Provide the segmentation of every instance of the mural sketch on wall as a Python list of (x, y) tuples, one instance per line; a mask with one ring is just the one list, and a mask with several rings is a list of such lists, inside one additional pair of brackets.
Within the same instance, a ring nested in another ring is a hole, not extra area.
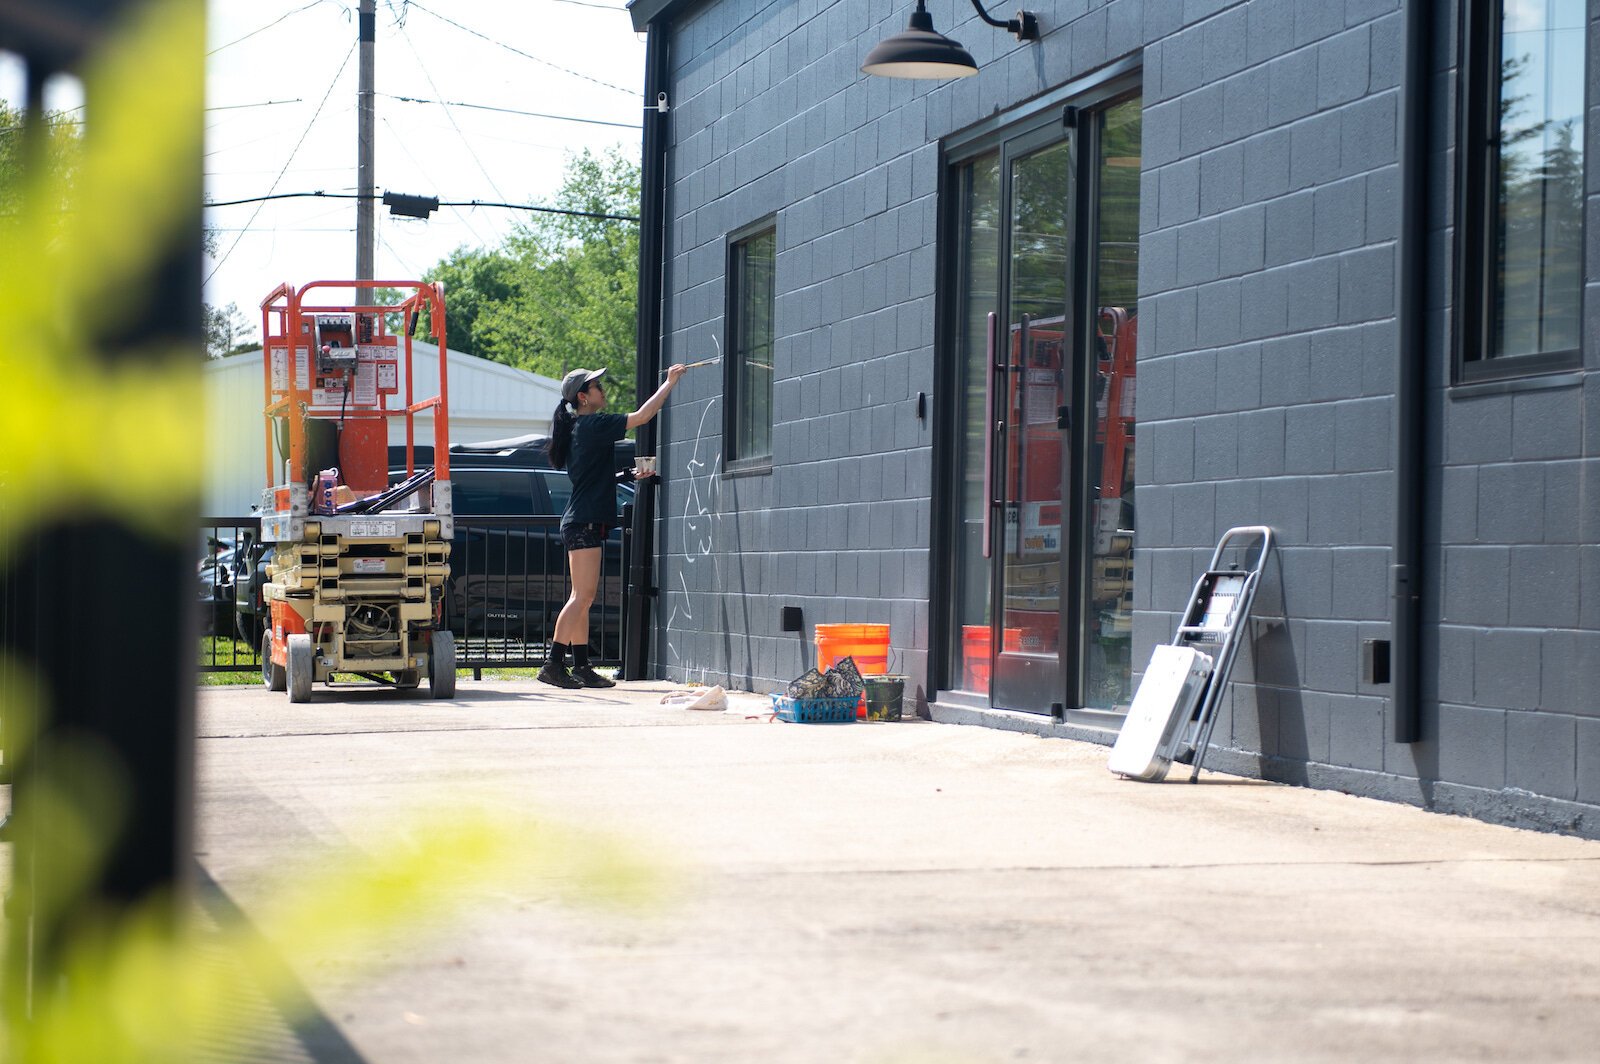
[[(721, 586), (720, 558), (713, 553), (716, 537), (716, 523), (720, 516), (720, 467), (723, 453), (719, 450), (707, 460), (700, 456), (708, 415), (722, 398), (713, 394), (703, 408), (690, 457), (684, 468), (688, 485), (681, 522), (684, 546), (683, 559), (677, 574), (683, 601), (673, 604), (666, 625), (666, 644), (675, 666), (682, 666), (682, 657), (672, 639), (681, 610), (684, 619), (693, 623), (692, 593), (687, 581), (687, 567), (695, 565), (703, 558), (709, 557), (712, 563), (711, 586), (713, 590)], [(700, 670), (702, 683), (707, 680), (710, 670), (704, 664)], [(706, 479), (703, 490), (701, 484), (702, 476)]]

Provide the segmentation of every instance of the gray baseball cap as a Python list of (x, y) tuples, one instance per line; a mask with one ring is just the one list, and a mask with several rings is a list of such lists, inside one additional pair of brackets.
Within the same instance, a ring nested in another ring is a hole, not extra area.
[(603, 378), (607, 371), (603, 369), (592, 371), (584, 369), (574, 369), (566, 374), (562, 381), (561, 392), (565, 401), (570, 404), (575, 404), (579, 393), (590, 384)]

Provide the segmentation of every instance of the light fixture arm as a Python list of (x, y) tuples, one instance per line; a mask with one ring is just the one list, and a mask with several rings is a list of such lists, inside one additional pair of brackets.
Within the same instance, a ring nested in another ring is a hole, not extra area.
[(1038, 21), (1034, 13), (1019, 9), (1016, 18), (1009, 20), (994, 19), (985, 9), (979, 0), (971, 0), (972, 5), (982, 21), (992, 26), (1008, 30), (1020, 41), (1037, 41), (1039, 37)]

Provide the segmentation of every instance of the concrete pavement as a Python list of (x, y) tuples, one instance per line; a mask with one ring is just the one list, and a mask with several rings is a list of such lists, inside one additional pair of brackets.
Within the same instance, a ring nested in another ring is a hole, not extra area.
[(646, 913), (616, 915), (556, 904), (548, 882), (496, 886), (438, 935), (393, 943), (372, 973), (335, 964), (299, 974), (320, 1011), (295, 1051), (321, 1061), (637, 1061), (1592, 1060), (1600, 1040), (1600, 843), (1503, 828), (1348, 796), (1210, 775), (1200, 786), (1130, 784), (1105, 771), (1105, 748), (986, 729), (925, 723), (800, 726), (659, 707), (664, 683), (573, 695), (529, 682), (463, 682), (450, 704), (381, 691), (317, 692), (308, 706), (251, 687), (201, 691), (200, 864), (246, 919), (255, 916), (275, 871), (329, 843), (364, 844), (397, 808), (455, 800), (466, 778), (494, 786), (498, 801), (631, 837), (681, 868), (677, 886)]

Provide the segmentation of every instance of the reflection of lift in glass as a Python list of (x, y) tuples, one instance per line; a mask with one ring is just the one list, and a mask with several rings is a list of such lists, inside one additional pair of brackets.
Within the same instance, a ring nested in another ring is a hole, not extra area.
[[(1164, 779), (1172, 763), (1192, 764), (1190, 782), (1197, 780), (1214, 725), (1216, 710), (1228, 684), (1240, 634), (1248, 617), (1272, 543), (1272, 531), (1264, 525), (1230, 528), (1220, 540), (1205, 571), (1196, 584), (1171, 645), (1157, 647), (1115, 745), (1108, 766), (1111, 771), (1129, 778), (1157, 781)], [(1249, 551), (1252, 543), (1258, 543), (1253, 563), (1245, 569), (1237, 561), (1224, 570), (1222, 560), (1229, 550)]]

